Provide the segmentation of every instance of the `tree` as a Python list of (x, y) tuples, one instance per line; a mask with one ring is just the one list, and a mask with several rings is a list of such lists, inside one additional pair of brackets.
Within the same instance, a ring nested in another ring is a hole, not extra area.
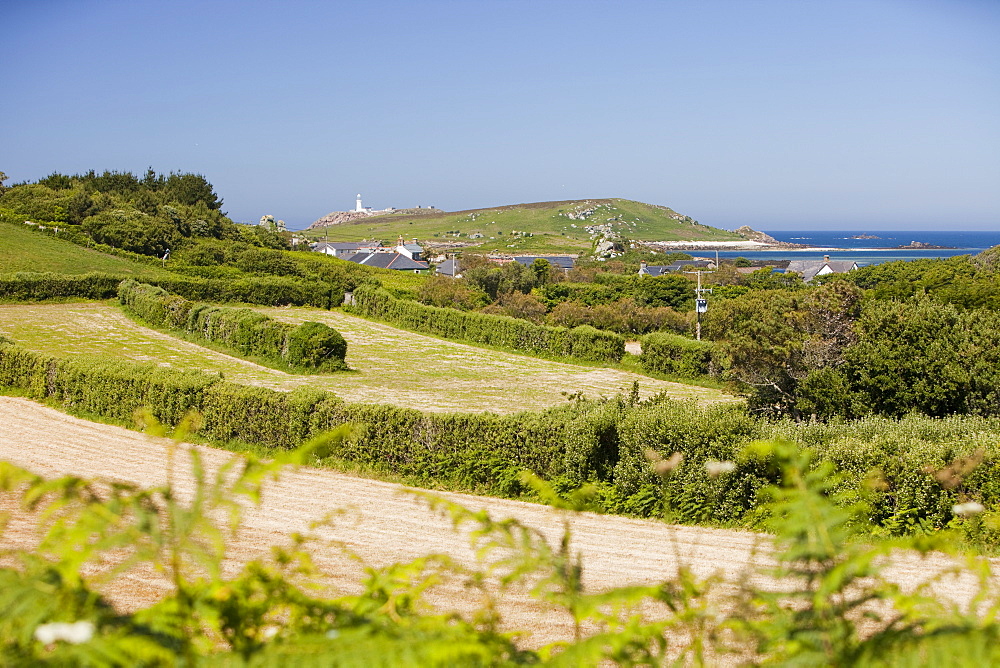
[(651, 278), (636, 279), (638, 283), (633, 292), (636, 299), (646, 306), (659, 307), (667, 306), (675, 309), (684, 308), (689, 308), (693, 305), (694, 293), (694, 286), (691, 280), (684, 276), (675, 274), (668, 275)]
[(209, 209), (218, 210), (222, 208), (222, 201), (217, 196), (212, 186), (203, 175), (187, 173), (171, 173), (166, 179), (163, 185), (163, 190), (168, 201), (174, 201), (188, 205), (194, 205), (200, 202), (204, 203)]
[(503, 315), (523, 319), (539, 324), (544, 320), (547, 310), (543, 302), (535, 295), (515, 291), (503, 295), (496, 304), (486, 307), (482, 312)]
[[(729, 376), (749, 393), (751, 406), (759, 411), (777, 414), (789, 414), (797, 418), (802, 415), (800, 386), (810, 375), (823, 370), (826, 375), (843, 365), (843, 350), (854, 341), (854, 323), (859, 315), (861, 291), (846, 282), (835, 282), (807, 291), (755, 291), (717, 304), (706, 316), (706, 330), (719, 344), (719, 350), (727, 361)], [(810, 409), (816, 405), (815, 397), (810, 396)], [(806, 387), (816, 388), (815, 378)]]
[(559, 280), (561, 272), (558, 267), (553, 266), (549, 261), (543, 258), (536, 258), (531, 265), (531, 269), (535, 277), (535, 285), (540, 286), (556, 282)]
[(102, 212), (88, 217), (83, 221), (83, 228), (95, 241), (133, 252), (147, 255), (162, 256), (168, 248), (175, 246), (179, 236), (176, 228), (163, 218), (151, 216), (134, 209), (117, 209)]
[(961, 310), (952, 305), (937, 303), (925, 295), (907, 302), (872, 301), (868, 304), (857, 324), (857, 342), (845, 351), (845, 372), (855, 390), (861, 393), (873, 412), (897, 416), (916, 410), (931, 416), (942, 416), (954, 413), (1000, 415), (1000, 314), (985, 309)]
[(440, 307), (446, 307), (464, 310), (471, 310), (479, 308), (487, 304), (489, 300), (487, 295), (481, 290), (474, 287), (464, 278), (451, 278), (440, 275), (436, 275), (427, 278), (421, 285), (418, 294), (418, 298), (422, 303)]

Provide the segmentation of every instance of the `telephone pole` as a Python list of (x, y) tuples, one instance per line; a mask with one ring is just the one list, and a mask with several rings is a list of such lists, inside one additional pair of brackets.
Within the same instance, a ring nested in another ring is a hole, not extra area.
[(696, 339), (701, 341), (701, 314), (707, 312), (708, 308), (707, 300), (704, 296), (705, 293), (712, 293), (712, 288), (702, 288), (701, 276), (703, 272), (700, 270), (695, 271), (683, 272), (697, 275), (696, 302), (696, 312), (697, 316), (696, 331)]

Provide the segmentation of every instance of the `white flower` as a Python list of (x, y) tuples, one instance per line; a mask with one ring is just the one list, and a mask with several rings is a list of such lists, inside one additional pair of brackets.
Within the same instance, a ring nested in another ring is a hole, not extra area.
[(960, 504), (954, 505), (952, 509), (955, 516), (962, 517), (966, 517), (982, 513), (985, 509), (983, 505), (974, 501), (971, 501)]
[(736, 466), (734, 462), (730, 461), (721, 461), (709, 460), (705, 462), (705, 469), (709, 476), (713, 478), (729, 473), (735, 470)]
[(88, 621), (80, 621), (73, 623), (58, 622), (40, 625), (35, 629), (34, 638), (46, 645), (59, 641), (63, 641), (73, 644), (79, 644), (89, 641), (93, 636), (95, 629), (94, 623)]

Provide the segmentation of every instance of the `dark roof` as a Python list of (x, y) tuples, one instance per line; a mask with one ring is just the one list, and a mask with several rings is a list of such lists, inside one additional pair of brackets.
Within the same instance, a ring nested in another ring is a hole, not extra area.
[(692, 259), (688, 260), (678, 260), (665, 267), (669, 271), (678, 271), (687, 266), (698, 268), (708, 267), (714, 264), (714, 262), (707, 260), (697, 260)]
[(363, 248), (371, 248), (372, 244), (368, 243), (354, 242), (320, 242), (313, 246), (313, 252), (325, 252), (326, 249), (332, 249), (336, 251), (359, 250)]
[(564, 269), (570, 269), (574, 267), (574, 258), (567, 256), (515, 256), (514, 260), (524, 265), (531, 265), (537, 259), (542, 259), (546, 260), (552, 265)]
[(405, 256), (398, 253), (359, 253), (345, 259), (349, 261), (368, 266), (385, 268), (399, 270), (426, 270), (429, 265), (425, 262), (415, 261)]
[(714, 266), (714, 262), (709, 260), (691, 260), (682, 260), (676, 261), (668, 265), (648, 265), (644, 267), (640, 267), (640, 275), (648, 275), (654, 277), (670, 272), (682, 271), (685, 267), (704, 268)]
[(805, 282), (811, 281), (814, 278), (826, 267), (830, 268), (830, 273), (845, 273), (858, 267), (855, 262), (847, 260), (792, 260), (788, 266), (785, 272), (795, 272), (800, 274)]
[(454, 276), (455, 272), (455, 263), (454, 259), (448, 259), (443, 262), (437, 265), (435, 272), (450, 276)]

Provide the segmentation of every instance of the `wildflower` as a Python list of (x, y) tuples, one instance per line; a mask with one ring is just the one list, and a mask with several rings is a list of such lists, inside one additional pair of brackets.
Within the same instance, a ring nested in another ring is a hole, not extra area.
[(710, 477), (715, 478), (721, 475), (729, 473), (735, 470), (736, 466), (734, 462), (730, 461), (720, 461), (710, 460), (705, 462), (705, 467), (706, 471)]
[(954, 514), (959, 517), (966, 517), (982, 513), (985, 509), (983, 505), (974, 501), (969, 501), (964, 503), (958, 504), (953, 506), (952, 510)]
[(64, 641), (74, 645), (89, 641), (93, 636), (95, 629), (94, 623), (88, 621), (80, 621), (73, 623), (56, 622), (40, 625), (35, 629), (34, 638), (46, 645), (59, 641)]
[(653, 463), (653, 468), (656, 474), (662, 476), (678, 467), (683, 462), (683, 454), (679, 452), (675, 452), (667, 459), (663, 459), (661, 455), (652, 449), (647, 449), (644, 454), (649, 462)]

